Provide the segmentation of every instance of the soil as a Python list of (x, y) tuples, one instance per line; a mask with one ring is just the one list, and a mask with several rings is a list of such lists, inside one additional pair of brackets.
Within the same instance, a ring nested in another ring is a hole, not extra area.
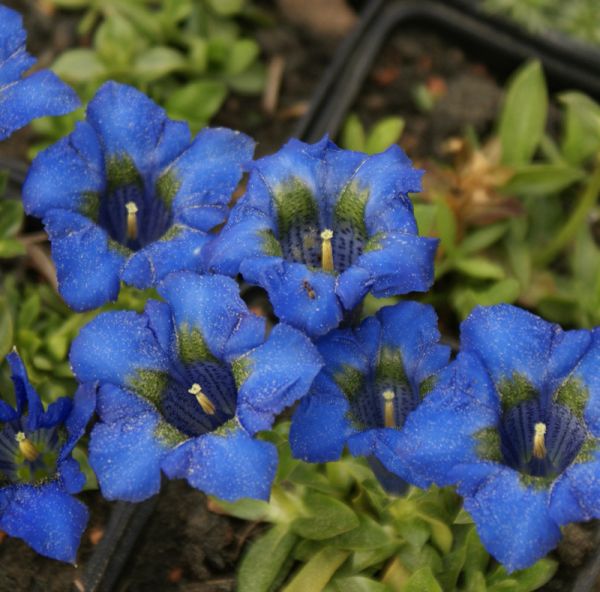
[[(395, 34), (384, 47), (353, 109), (368, 127), (382, 117), (392, 115), (405, 117), (406, 127), (400, 143), (413, 159), (421, 160), (432, 155), (440, 156), (442, 143), (451, 135), (461, 133), (470, 124), (478, 134), (488, 133), (496, 116), (502, 88), (483, 64), (429, 32), (415, 29)], [(225, 592), (235, 589), (234, 572), (245, 542), (257, 534), (254, 525), (209, 512), (205, 496), (180, 482), (173, 482), (164, 487), (157, 507), (142, 534), (118, 587), (117, 592), (143, 592), (151, 590), (186, 592)], [(259, 156), (275, 151), (288, 139), (298, 119), (305, 111), (311, 96), (335, 50), (335, 43), (288, 24), (269, 2), (258, 3), (273, 10), (277, 26), (260, 31), (259, 38), (266, 63), (282, 58), (284, 67), (277, 105), (273, 113), (265, 113), (260, 98), (231, 96), (214, 123), (241, 130), (257, 138)], [(91, 511), (90, 525), (83, 538), (78, 569), (38, 556), (18, 539), (0, 538), (0, 592), (67, 591), (85, 568), (86, 562), (105, 529), (111, 506), (97, 493), (86, 493), (83, 497)], [(40, 17), (37, 3), (28, 2), (27, 25), (40, 32), (30, 35), (32, 51), (43, 54), (42, 63), (51, 61), (53, 52), (75, 43), (73, 14), (58, 13), (53, 21)], [(592, 543), (595, 525), (585, 525), (569, 532), (555, 555), (563, 562), (554, 582), (545, 589), (549, 592), (568, 589), (576, 571), (595, 548)], [(13, 156), (22, 156), (28, 137), (24, 131), (10, 144), (5, 144)], [(417, 98), (424, 88), (432, 102), (427, 109)], [(23, 2), (6, 2), (23, 10)]]

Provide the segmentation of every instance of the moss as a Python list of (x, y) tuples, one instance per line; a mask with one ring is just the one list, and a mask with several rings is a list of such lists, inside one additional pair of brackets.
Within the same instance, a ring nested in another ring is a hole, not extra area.
[(236, 385), (239, 390), (240, 386), (247, 380), (251, 373), (252, 365), (251, 360), (247, 357), (243, 357), (235, 360), (231, 365), (231, 369), (234, 379)]
[(363, 388), (364, 380), (363, 374), (356, 368), (350, 365), (343, 365), (342, 369), (333, 376), (334, 380), (337, 385), (344, 394), (348, 400), (353, 401), (359, 395)]
[(377, 383), (383, 383), (387, 385), (401, 385), (408, 386), (409, 384), (404, 367), (402, 356), (400, 350), (387, 347), (382, 347), (379, 354), (375, 371), (375, 379)]
[(107, 177), (109, 194), (117, 188), (129, 186), (133, 185), (143, 187), (143, 181), (138, 171), (132, 158), (124, 152), (123, 154), (110, 156), (107, 160), (106, 165), (106, 173)]
[(515, 372), (511, 379), (506, 378), (501, 380), (497, 388), (500, 396), (503, 411), (506, 412), (518, 405), (537, 398), (538, 394), (532, 384), (522, 375)]
[(574, 416), (581, 421), (584, 415), (585, 407), (589, 398), (589, 391), (578, 378), (569, 378), (558, 388), (554, 395), (554, 402), (568, 408)]
[(349, 223), (353, 229), (355, 233), (363, 237), (367, 237), (367, 230), (365, 222), (365, 210), (367, 202), (369, 198), (369, 190), (360, 191), (357, 183), (353, 182), (344, 189), (339, 197), (334, 209), (334, 217), (337, 223)]
[(177, 336), (177, 345), (179, 357), (184, 364), (190, 365), (200, 361), (218, 362), (211, 352), (200, 330), (196, 327), (190, 327), (188, 323), (184, 323), (178, 327)]
[(278, 219), (278, 230), (279, 238), (282, 239), (288, 235), (291, 229), (296, 226), (308, 226), (312, 225), (318, 227), (318, 208), (316, 200), (309, 188), (297, 178), (293, 178), (278, 187), (274, 192), (274, 198)]
[(135, 376), (126, 381), (129, 387), (135, 392), (153, 404), (158, 407), (169, 380), (169, 375), (165, 372), (148, 369), (141, 369), (136, 372)]
[(476, 442), (476, 446), (475, 451), (478, 457), (482, 460), (503, 463), (504, 461), (501, 449), (501, 439), (498, 430), (494, 427), (488, 427), (480, 430), (473, 435)]
[(167, 209), (171, 208), (174, 199), (181, 186), (181, 181), (174, 170), (169, 170), (158, 178), (155, 187), (156, 195), (164, 204)]
[(262, 250), (265, 255), (269, 256), (278, 257), (282, 257), (283, 255), (280, 243), (277, 240), (273, 234), (270, 230), (264, 230), (259, 232), (259, 236), (263, 239)]

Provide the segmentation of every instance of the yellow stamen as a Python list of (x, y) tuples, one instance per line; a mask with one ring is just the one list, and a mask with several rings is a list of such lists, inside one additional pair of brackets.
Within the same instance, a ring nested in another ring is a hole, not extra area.
[(132, 201), (126, 203), (125, 207), (127, 211), (127, 238), (133, 240), (137, 239), (138, 233), (137, 215), (138, 209), (137, 205)]
[(387, 390), (382, 393), (384, 400), (384, 426), (388, 428), (396, 428), (395, 415), (395, 404), (394, 406), (395, 393), (391, 390)]
[(533, 443), (533, 456), (538, 459), (543, 459), (546, 455), (545, 437), (546, 431), (546, 425), (541, 422), (535, 424), (534, 429), (535, 431)]
[(325, 271), (334, 271), (333, 255), (332, 250), (331, 240), (333, 237), (333, 231), (329, 229), (325, 229), (320, 235), (322, 240), (321, 248), (322, 252), (322, 269)]
[(194, 383), (188, 392), (196, 397), (196, 399), (204, 412), (209, 415), (214, 415), (216, 410), (215, 406), (213, 404), (207, 396), (203, 393), (200, 384)]
[(15, 437), (15, 438), (18, 443), (20, 452), (22, 453), (26, 460), (30, 462), (34, 462), (38, 458), (40, 453), (35, 446), (26, 436), (23, 432), (18, 432)]

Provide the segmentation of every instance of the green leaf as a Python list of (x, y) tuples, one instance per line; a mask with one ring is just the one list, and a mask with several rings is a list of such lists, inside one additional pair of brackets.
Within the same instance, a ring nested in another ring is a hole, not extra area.
[(351, 508), (339, 500), (317, 492), (309, 492), (305, 498), (305, 510), (308, 515), (295, 519), (292, 523), (292, 530), (302, 537), (314, 540), (324, 540), (352, 530), (359, 526), (359, 520)]
[(450, 255), (455, 251), (456, 235), (456, 222), (454, 212), (443, 199), (437, 201), (436, 224), (441, 245), (446, 252)]
[(130, 71), (131, 64), (135, 59), (136, 54), (144, 49), (146, 45), (146, 40), (128, 19), (114, 11), (101, 23), (94, 36), (94, 44), (98, 57), (102, 61), (106, 68), (112, 71), (117, 70)]
[(517, 168), (514, 175), (506, 185), (502, 189), (504, 193), (513, 193), (518, 195), (529, 196), (544, 197), (551, 193), (558, 193), (578, 181), (585, 177), (585, 172), (581, 169), (562, 164), (530, 164)]
[(444, 592), (434, 576), (430, 567), (426, 566), (419, 569), (412, 574), (402, 592)]
[(227, 514), (243, 520), (254, 521), (259, 521), (266, 520), (270, 513), (270, 506), (268, 502), (248, 498), (244, 498), (235, 502), (226, 502), (222, 500), (216, 500), (216, 504)]
[(335, 589), (339, 592), (389, 592), (390, 588), (384, 584), (373, 579), (362, 576), (350, 576), (352, 577), (336, 578), (333, 582)]
[(239, 13), (243, 9), (245, 4), (245, 0), (206, 0), (208, 5), (212, 8), (213, 11), (220, 15), (225, 16), (231, 16)]
[(11, 312), (7, 302), (4, 298), (0, 298), (0, 358), (4, 358), (12, 349), (14, 344), (13, 323)]
[(187, 62), (184, 57), (180, 52), (168, 47), (153, 47), (141, 53), (135, 61), (134, 66), (135, 75), (143, 82), (149, 82), (160, 78), (185, 67)]
[(462, 259), (455, 261), (454, 266), (455, 269), (460, 272), (471, 277), (481, 279), (494, 279), (499, 280), (504, 278), (505, 274), (504, 270), (500, 265), (482, 257), (473, 257), (468, 259)]
[(22, 203), (20, 200), (5, 199), (6, 200), (0, 200), (0, 238), (11, 238), (15, 236), (23, 224), (24, 215)]
[(434, 231), (437, 212), (437, 206), (434, 204), (424, 204), (418, 203), (414, 205), (414, 213), (418, 226), (419, 234), (423, 236), (430, 236)]
[(489, 555), (483, 546), (474, 525), (467, 535), (465, 544), (466, 548), (466, 557), (463, 569), (467, 582), (477, 579), (476, 573), (485, 572), (489, 559)]
[(600, 105), (587, 96), (579, 92), (567, 92), (558, 96), (559, 100), (565, 107), (565, 112), (563, 136), (561, 144), (561, 150), (566, 160), (573, 164), (580, 164), (588, 158), (600, 150)]
[(171, 94), (166, 102), (166, 108), (172, 118), (187, 120), (191, 122), (204, 123), (208, 121), (220, 108), (227, 94), (227, 89), (224, 83), (217, 81), (207, 81), (201, 81), (193, 82), (183, 86)]
[(388, 545), (394, 540), (393, 535), (377, 522), (365, 515), (359, 515), (358, 517), (360, 524), (355, 528), (343, 534), (337, 536), (329, 540), (328, 544), (338, 548), (357, 551), (362, 551), (369, 550)]
[(366, 144), (366, 137), (364, 128), (359, 118), (356, 114), (352, 114), (347, 117), (342, 131), (341, 144), (345, 149), (357, 151), (364, 151)]
[(526, 64), (516, 72), (509, 83), (500, 117), (498, 134), (501, 142), (503, 163), (509, 165), (522, 165), (528, 163), (533, 156), (543, 135), (547, 117), (548, 101), (546, 84), (541, 66), (538, 61), (533, 61)]
[(325, 587), (337, 570), (349, 556), (349, 552), (336, 549), (329, 547), (325, 547), (310, 559), (310, 561), (303, 566), (293, 579), (283, 590), (283, 592), (321, 592)]
[(387, 117), (377, 122), (370, 132), (366, 141), (365, 151), (369, 154), (373, 154), (381, 152), (385, 150), (390, 146), (398, 142), (404, 129), (405, 123), (404, 119), (397, 117)]
[(239, 569), (237, 587), (238, 592), (269, 592), (272, 588), (287, 560), (297, 540), (296, 536), (289, 532), (287, 525), (276, 525), (252, 544), (242, 560)]
[(492, 245), (502, 237), (506, 232), (509, 226), (505, 223), (500, 223), (485, 227), (480, 230), (475, 231), (471, 233), (463, 239), (459, 247), (460, 252), (464, 255), (474, 253), (482, 250)]
[(503, 303), (512, 303), (518, 298), (520, 290), (520, 284), (515, 278), (507, 278), (497, 282), (490, 286), (482, 289), (470, 288), (465, 288), (461, 286), (454, 290), (452, 297), (453, 304), (460, 314), (461, 318), (466, 318), (473, 308), (478, 305), (488, 306)]
[(39, 316), (41, 304), (39, 294), (36, 292), (30, 295), (20, 307), (18, 312), (17, 321), (17, 326), (21, 328), (33, 325)]
[(436, 546), (444, 553), (449, 553), (452, 547), (453, 539), (453, 535), (448, 523), (447, 517), (440, 509), (437, 505), (427, 502), (418, 504), (417, 515), (428, 523), (431, 529), (431, 537)]
[(237, 75), (247, 70), (252, 63), (257, 59), (260, 51), (259, 45), (252, 39), (239, 39), (234, 42), (226, 62), (225, 69), (228, 74), (233, 75)]
[(11, 258), (24, 255), (26, 252), (24, 245), (19, 241), (15, 239), (0, 239), (0, 258)]
[(108, 76), (108, 71), (104, 65), (93, 50), (81, 48), (64, 51), (52, 65), (53, 71), (60, 77), (66, 81), (74, 84), (92, 82), (101, 80)]
[(242, 73), (235, 75), (225, 75), (224, 79), (228, 86), (235, 92), (246, 95), (253, 95), (260, 94), (264, 86), (266, 77), (264, 65), (259, 62), (255, 62)]
[(558, 568), (558, 562), (551, 559), (543, 558), (532, 566), (524, 570), (515, 572), (509, 576), (518, 582), (517, 592), (531, 592), (540, 588), (552, 578)]
[(56, 6), (60, 8), (69, 9), (82, 9), (92, 5), (96, 2), (93, 0), (52, 0), (52, 3)]

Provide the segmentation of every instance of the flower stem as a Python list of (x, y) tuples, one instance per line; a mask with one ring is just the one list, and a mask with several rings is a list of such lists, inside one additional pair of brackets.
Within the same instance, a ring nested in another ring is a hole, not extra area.
[(582, 191), (580, 198), (575, 208), (572, 212), (567, 222), (549, 244), (534, 259), (535, 263), (541, 266), (547, 265), (556, 258), (556, 257), (576, 235), (591, 210), (596, 204), (600, 190), (600, 153), (596, 161), (596, 165), (588, 183)]

